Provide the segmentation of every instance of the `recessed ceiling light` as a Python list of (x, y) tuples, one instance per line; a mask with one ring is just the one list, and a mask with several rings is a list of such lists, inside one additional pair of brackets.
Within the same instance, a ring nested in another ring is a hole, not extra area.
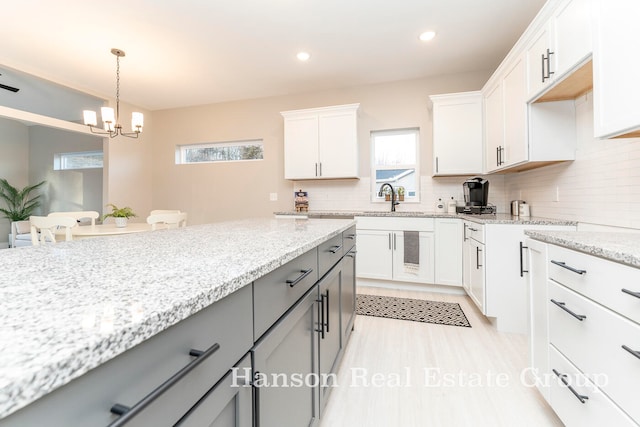
[(307, 52), (301, 51), (303, 52), (300, 52), (296, 55), (297, 59), (304, 62), (305, 61), (309, 60), (311, 55)]
[(435, 37), (436, 33), (433, 31), (427, 31), (420, 34), (419, 39), (422, 41), (429, 41), (433, 39)]

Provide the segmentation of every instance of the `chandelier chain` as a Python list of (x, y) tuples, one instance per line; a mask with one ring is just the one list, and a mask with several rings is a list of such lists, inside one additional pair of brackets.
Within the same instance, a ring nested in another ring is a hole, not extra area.
[(120, 56), (116, 55), (117, 60), (116, 79), (117, 84), (116, 91), (116, 124), (119, 124), (119, 101), (120, 79)]

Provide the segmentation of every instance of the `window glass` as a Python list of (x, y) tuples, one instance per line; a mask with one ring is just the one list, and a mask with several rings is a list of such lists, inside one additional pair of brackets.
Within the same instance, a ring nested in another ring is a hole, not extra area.
[(54, 155), (54, 170), (69, 170), (80, 169), (103, 168), (103, 151), (87, 151), (85, 152), (81, 152), (59, 153)]
[(255, 160), (262, 160), (264, 155), (263, 144), (262, 140), (255, 140), (251, 141), (214, 143), (209, 143), (178, 146), (176, 158), (176, 163), (181, 164), (216, 162), (238, 161)]
[(419, 172), (418, 165), (419, 153), (418, 128), (408, 129), (377, 131), (371, 132), (372, 149), (373, 157), (372, 162), (373, 168), (371, 176), (376, 179), (372, 179), (372, 201), (384, 201), (386, 196), (378, 194), (383, 183), (390, 183), (398, 195), (400, 186), (404, 191), (404, 201), (419, 201)]

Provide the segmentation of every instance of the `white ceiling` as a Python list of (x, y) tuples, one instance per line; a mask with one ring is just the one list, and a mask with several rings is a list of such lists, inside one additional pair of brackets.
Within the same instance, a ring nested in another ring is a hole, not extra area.
[[(78, 0), (11, 0), (3, 3), (0, 30), (0, 64), (106, 98), (115, 96), (115, 57), (109, 52), (112, 47), (123, 49), (127, 54), (121, 61), (121, 100), (154, 110), (312, 91), (478, 70), (494, 70), (542, 6), (545, 0), (115, 0), (105, 2)], [(429, 43), (420, 42), (416, 37), (425, 30), (435, 30), (438, 36)], [(309, 51), (313, 57), (306, 63), (299, 62), (294, 55), (301, 50)]]

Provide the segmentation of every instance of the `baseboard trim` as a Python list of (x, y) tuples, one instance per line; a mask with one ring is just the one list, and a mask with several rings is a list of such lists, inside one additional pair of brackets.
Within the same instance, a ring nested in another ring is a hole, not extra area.
[(402, 282), (382, 280), (357, 278), (356, 283), (357, 286), (377, 287), (379, 288), (399, 290), (412, 291), (432, 292), (445, 294), (458, 295), (466, 295), (466, 293), (462, 287), (432, 284), (426, 284), (407, 282)]

